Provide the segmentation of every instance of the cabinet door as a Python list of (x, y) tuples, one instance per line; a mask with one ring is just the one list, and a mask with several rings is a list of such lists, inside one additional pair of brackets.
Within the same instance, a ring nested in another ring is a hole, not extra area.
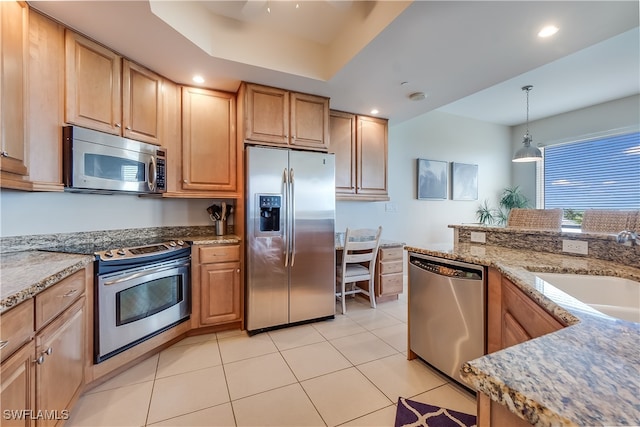
[(554, 318), (508, 280), (504, 278), (502, 280), (502, 349), (555, 331), (565, 327), (561, 323)]
[(202, 264), (200, 267), (201, 302), (200, 319), (200, 325), (206, 326), (240, 320), (241, 316), (240, 271), (240, 262), (229, 262), (225, 263)]
[(121, 97), (121, 57), (100, 45), (85, 38), (67, 29), (65, 38), (66, 62), (65, 85), (66, 89), (65, 98), (66, 103), (65, 114), (65, 122), (114, 134), (121, 134), (121, 120), (122, 116)]
[(2, 425), (8, 427), (21, 426), (25, 427), (34, 425), (28, 412), (35, 410), (35, 378), (34, 359), (35, 345), (32, 340), (14, 354), (0, 365), (0, 408), (2, 412)]
[(363, 116), (358, 116), (357, 123), (357, 193), (374, 197), (378, 197), (384, 199), (388, 199), (387, 180), (387, 120)]
[(246, 84), (245, 115), (245, 139), (252, 141), (288, 145), (289, 141), (289, 92), (281, 89), (251, 84)]
[(335, 111), (331, 111), (330, 116), (330, 127), (329, 152), (335, 154), (335, 172), (336, 194), (355, 194), (356, 190), (356, 116), (353, 114)]
[(27, 60), (28, 26), (28, 7), (26, 2), (8, 1), (1, 1), (0, 6), (0, 132), (1, 137), (0, 170), (20, 175), (27, 175), (26, 156), (26, 116), (25, 75)]
[(233, 192), (237, 191), (237, 156), (235, 124), (235, 96), (228, 93), (187, 87), (183, 87), (182, 122), (183, 128), (182, 173), (183, 179), (182, 188), (188, 190), (223, 191)]
[(324, 151), (328, 149), (329, 137), (329, 99), (322, 97), (312, 95), (297, 93), (291, 93), (290, 98), (291, 114), (290, 118), (291, 134), (290, 144), (294, 146), (316, 149)]
[[(36, 364), (36, 408), (57, 411), (60, 416), (64, 410), (70, 410), (70, 405), (79, 392), (83, 384), (84, 360), (85, 318), (84, 297), (82, 297), (36, 336), (36, 357), (43, 356), (42, 363)], [(38, 419), (37, 426), (52, 426), (61, 420), (51, 419)]]
[(123, 129), (123, 136), (133, 139), (155, 144), (160, 144), (159, 139), (162, 116), (162, 78), (148, 69), (127, 60), (123, 60), (122, 105), (123, 117), (122, 121)]
[(32, 10), (29, 17), (29, 67), (28, 102), (29, 106), (28, 123), (29, 157), (28, 155), (29, 179), (32, 183), (34, 190), (63, 191), (62, 176), (62, 143), (60, 127), (64, 120), (64, 88), (65, 46), (64, 27), (56, 22)]

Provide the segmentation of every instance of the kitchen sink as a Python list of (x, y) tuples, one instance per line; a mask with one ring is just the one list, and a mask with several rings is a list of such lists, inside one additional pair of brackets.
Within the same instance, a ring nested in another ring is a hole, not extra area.
[(640, 282), (619, 277), (553, 273), (546, 273), (534, 272), (537, 278), (555, 287), (578, 300), (588, 305), (599, 312), (615, 318), (635, 322), (640, 322)]

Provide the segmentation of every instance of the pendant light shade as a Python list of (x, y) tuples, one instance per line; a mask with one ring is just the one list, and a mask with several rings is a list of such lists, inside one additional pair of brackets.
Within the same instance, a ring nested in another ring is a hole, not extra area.
[(542, 159), (542, 154), (540, 150), (536, 147), (531, 146), (531, 142), (534, 141), (529, 132), (529, 92), (534, 86), (528, 85), (521, 88), (523, 89), (521, 90), (526, 91), (527, 110), (526, 111), (526, 132), (524, 136), (523, 141), (524, 146), (518, 150), (514, 155), (512, 162), (528, 162), (537, 161)]

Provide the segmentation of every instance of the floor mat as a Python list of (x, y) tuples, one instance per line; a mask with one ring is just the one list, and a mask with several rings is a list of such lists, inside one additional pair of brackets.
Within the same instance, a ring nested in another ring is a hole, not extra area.
[(395, 427), (417, 427), (421, 426), (428, 427), (476, 427), (476, 416), (448, 409), (422, 403), (399, 397), (397, 404), (397, 409), (395, 423)]

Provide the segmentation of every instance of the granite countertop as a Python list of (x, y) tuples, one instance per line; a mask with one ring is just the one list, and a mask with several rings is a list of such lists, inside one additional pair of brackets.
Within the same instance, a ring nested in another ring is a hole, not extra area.
[(0, 261), (0, 313), (32, 297), (70, 275), (92, 263), (94, 259), (93, 256), (74, 254), (39, 251), (25, 251), (2, 254)]
[(491, 246), (462, 243), (454, 245), (430, 245), (426, 247), (404, 247), (407, 251), (497, 268), (505, 276), (555, 317), (569, 326), (561, 330), (465, 363), (462, 369), (462, 377), (469, 384), (495, 401), (508, 407), (511, 412), (528, 415), (528, 421), (537, 426), (567, 426), (640, 425), (640, 329), (640, 324), (614, 319), (603, 315), (535, 277), (533, 271), (615, 276), (640, 281), (640, 268), (632, 267), (601, 260)]
[[(40, 250), (9, 252), (1, 254), (0, 271), (0, 313), (32, 297), (94, 261), (93, 251), (105, 249), (94, 245), (88, 245), (86, 243), (64, 248), (67, 252), (52, 252)], [(226, 235), (222, 236), (210, 235), (201, 235), (170, 239), (168, 240), (182, 240), (190, 242), (194, 245), (229, 244), (237, 244), (241, 239), (235, 235)], [(78, 253), (69, 253), (73, 251)]]

